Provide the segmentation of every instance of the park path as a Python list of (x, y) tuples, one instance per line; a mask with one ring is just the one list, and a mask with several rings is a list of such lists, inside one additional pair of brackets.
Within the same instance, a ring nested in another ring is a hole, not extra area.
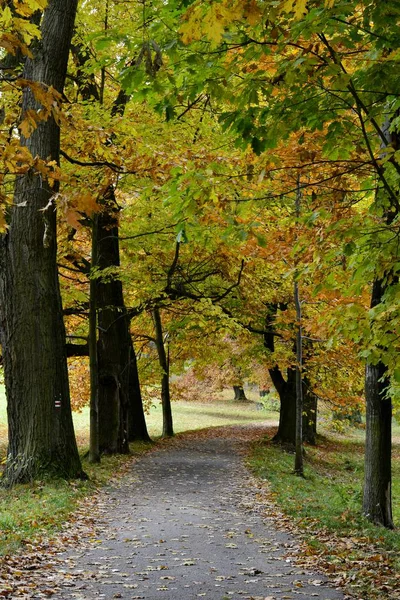
[(59, 556), (54, 598), (65, 600), (123, 599), (166, 600), (194, 600), (202, 597), (208, 600), (264, 600), (297, 599), (342, 600), (343, 594), (328, 585), (323, 575), (297, 567), (294, 556), (299, 542), (287, 532), (276, 530), (272, 508), (260, 501), (257, 483), (244, 466), (240, 446), (236, 441), (240, 428), (232, 427), (204, 437), (194, 435), (169, 443), (139, 459), (118, 483), (101, 493), (98, 509), (97, 537), (78, 549)]

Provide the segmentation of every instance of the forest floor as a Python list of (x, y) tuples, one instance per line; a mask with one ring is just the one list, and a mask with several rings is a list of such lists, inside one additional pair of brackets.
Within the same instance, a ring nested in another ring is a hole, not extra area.
[(267, 431), (262, 425), (240, 425), (189, 433), (161, 443), (148, 453), (127, 465), (124, 473), (84, 503), (56, 539), (42, 541), (41, 545), (27, 544), (24, 552), (12, 558), (6, 557), (2, 560), (0, 586), (2, 597), (36, 599), (50, 597), (59, 600), (126, 599), (165, 600), (193, 600), (202, 597), (212, 600), (312, 600), (336, 600), (347, 598), (319, 572), (318, 565), (303, 567), (302, 558), (305, 547), (298, 537), (289, 532), (285, 525), (287, 521), (270, 498), (267, 486), (249, 472), (245, 464), (245, 456), (250, 445)]

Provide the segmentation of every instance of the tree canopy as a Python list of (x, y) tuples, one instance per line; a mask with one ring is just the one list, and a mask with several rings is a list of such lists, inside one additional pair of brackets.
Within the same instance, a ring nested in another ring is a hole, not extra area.
[[(65, 68), (54, 59), (47, 75), (47, 54), (54, 46), (54, 34), (49, 23), (58, 3), (54, 0), (12, 0), (1, 2), (1, 109), (0, 230), (3, 234), (1, 260), (4, 310), (2, 346), (7, 368), (22, 351), (11, 349), (11, 323), (23, 289), (14, 290), (12, 278), (22, 277), (31, 289), (42, 285), (43, 273), (30, 277), (13, 259), (24, 252), (21, 231), (30, 226), (35, 265), (42, 261), (60, 278), (68, 342), (96, 337), (89, 351), (82, 347), (74, 353), (98, 352), (114, 325), (121, 317), (128, 358), (136, 350), (148, 390), (167, 370), (203, 372), (223, 366), (227, 383), (234, 385), (268, 372), (284, 403), (295, 371), (300, 374), (303, 391), (351, 411), (363, 403), (363, 370), (367, 369), (367, 464), (373, 462), (372, 436), (379, 435), (368, 406), (389, 407), (376, 419), (389, 424), (393, 404), (398, 412), (400, 388), (399, 331), (399, 197), (400, 177), (398, 60), (400, 43), (398, 2), (335, 0), (270, 0), (133, 2), (81, 0), (71, 30), (64, 33)], [(149, 356), (168, 341), (168, 363), (149, 369)], [(119, 392), (120, 436), (124, 439), (128, 391)], [(121, 362), (113, 373), (121, 390), (126, 371)], [(53, 280), (56, 318), (61, 318), (57, 281)], [(116, 240), (115, 254), (105, 259), (110, 239)], [(34, 323), (29, 329), (33, 352), (37, 342)], [(89, 328), (88, 316), (95, 311), (98, 321)], [(96, 246), (95, 225), (100, 227), (100, 247)], [(383, 523), (391, 527), (390, 507)], [(60, 323), (58, 346), (65, 333)], [(51, 260), (42, 250), (52, 247)], [(36, 189), (35, 201), (27, 182)]]

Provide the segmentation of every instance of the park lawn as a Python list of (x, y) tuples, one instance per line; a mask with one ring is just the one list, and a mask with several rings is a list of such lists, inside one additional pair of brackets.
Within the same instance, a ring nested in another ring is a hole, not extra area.
[[(268, 482), (269, 493), (283, 513), (291, 517), (290, 521), (305, 537), (307, 548), (303, 553), (303, 560), (312, 566), (316, 554), (320, 564), (356, 597), (368, 600), (399, 597), (390, 594), (400, 589), (400, 530), (389, 531), (371, 524), (361, 516), (362, 500), (364, 436), (364, 431), (350, 428), (342, 434), (333, 434), (320, 438), (316, 447), (307, 447), (305, 457), (305, 479), (293, 475), (294, 456), (267, 440), (262, 440), (254, 444), (249, 463), (255, 474)], [(393, 509), (395, 525), (400, 526), (400, 425), (394, 425), (393, 469)]]
[[(33, 538), (44, 538), (52, 535), (76, 508), (81, 499), (95, 492), (98, 487), (107, 483), (110, 478), (122, 470), (134, 459), (154, 446), (150, 444), (137, 443), (131, 445), (131, 456), (104, 457), (99, 465), (91, 465), (83, 458), (83, 468), (89, 477), (89, 481), (40, 481), (25, 485), (20, 485), (10, 490), (0, 488), (0, 555), (12, 554)], [(255, 403), (235, 403), (229, 400), (229, 392), (224, 400), (217, 402), (191, 403), (187, 402), (173, 402), (172, 408), (176, 433), (194, 429), (200, 429), (233, 424), (243, 424), (268, 421), (269, 425), (277, 421), (278, 413), (257, 410)], [(82, 412), (73, 414), (78, 446), (83, 457), (88, 449), (88, 434), (89, 412), (86, 407)], [(4, 389), (0, 385), (0, 461), (4, 466), (7, 446), (7, 422)], [(157, 404), (151, 408), (146, 418), (150, 435), (155, 440), (160, 436), (162, 429), (162, 419), (161, 406)]]

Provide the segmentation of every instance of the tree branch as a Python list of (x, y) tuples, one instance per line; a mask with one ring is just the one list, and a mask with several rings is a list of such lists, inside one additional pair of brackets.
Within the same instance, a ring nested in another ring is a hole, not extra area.
[(71, 157), (64, 151), (60, 149), (60, 155), (62, 156), (69, 162), (76, 165), (86, 167), (107, 167), (116, 172), (121, 173), (125, 173), (125, 169), (117, 165), (108, 161), (100, 161), (86, 162), (75, 159)]

